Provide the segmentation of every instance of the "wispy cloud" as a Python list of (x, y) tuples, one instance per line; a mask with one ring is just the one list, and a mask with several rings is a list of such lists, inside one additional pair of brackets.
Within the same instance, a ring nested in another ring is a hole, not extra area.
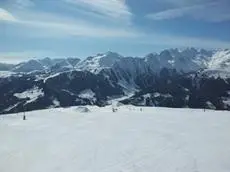
[[(164, 4), (168, 4), (172, 5), (176, 7), (182, 7), (189, 6), (198, 5), (205, 4), (209, 3), (216, 2), (216, 0), (156, 0)], [(228, 1), (226, 0), (217, 0), (220, 1)]]
[(229, 48), (230, 46), (230, 42), (228, 41), (224, 41), (215, 39), (201, 38), (194, 37), (178, 36), (169, 35), (163, 34), (165, 35), (159, 34), (152, 34), (144, 36), (140, 40), (139, 38), (139, 43), (149, 45), (149, 44), (154, 45), (160, 45), (164, 47), (172, 48), (179, 47), (188, 47), (207, 48)]
[[(8, 25), (10, 29), (6, 33), (10, 35), (11, 34), (19, 39), (35, 38), (50, 38), (46, 41), (54, 42), (55, 38), (64, 38), (63, 40), (73, 39), (77, 42), (79, 37), (85, 38), (89, 41), (106, 40), (104, 44), (99, 42), (97, 44), (102, 46), (111, 40), (111, 45), (118, 40), (126, 45), (131, 44), (141, 45), (143, 49), (143, 44), (153, 47), (159, 45), (163, 47), (178, 47), (189, 46), (209, 48), (226, 48), (230, 47), (230, 42), (213, 39), (180, 36), (166, 35), (152, 29), (150, 34), (145, 33), (145, 28), (136, 25), (140, 30), (135, 30), (135, 22), (131, 28), (126, 22), (130, 22), (133, 15), (126, 3), (125, 0), (61, 0), (59, 6), (60, 10), (54, 10), (51, 12), (44, 12), (51, 7), (44, 8), (45, 2), (41, 7), (31, 8), (16, 9), (14, 8), (0, 8), (0, 26), (5, 25), (5, 21), (13, 25)], [(208, 0), (196, 0), (179, 0), (171, 7), (175, 8), (147, 15), (151, 20), (163, 20), (182, 17), (184, 16), (199, 20), (203, 20), (213, 22), (225, 21), (230, 19), (228, 5), (224, 5), (223, 0), (214, 3)], [(31, 54), (10, 53), (12, 54), (4, 54), (5, 59), (11, 57), (10, 59), (14, 59), (13, 57), (32, 57), (32, 53)], [(84, 11), (87, 16), (81, 17), (77, 10)], [(94, 17), (94, 16), (103, 18), (99, 23)], [(111, 21), (123, 21), (119, 24), (110, 22)], [(33, 39), (38, 45), (42, 47), (37, 39)], [(69, 7), (74, 9), (73, 13), (68, 11)], [(12, 45), (8, 44), (8, 49), (14, 49)], [(171, 0), (164, 0), (172, 3), (177, 1)], [(25, 43), (24, 47), (30, 47), (26, 45), (28, 43)], [(36, 44), (31, 47), (36, 48)], [(102, 39), (93, 39), (95, 38), (104, 38)], [(201, 1), (206, 3), (200, 3)]]
[[(229, 2), (221, 0), (217, 2), (211, 2), (203, 4), (194, 5), (178, 7), (179, 8), (170, 9), (163, 11), (162, 11), (155, 13), (149, 14), (145, 17), (147, 17), (153, 20), (166, 20), (178, 18), (183, 17), (189, 17), (197, 20), (201, 20), (211, 22), (216, 22), (229, 21), (230, 19), (230, 12), (228, 4), (229, 5), (230, 5)], [(187, 0), (187, 2), (192, 2), (188, 0)]]
[(28, 28), (36, 28), (43, 29), (40, 31), (43, 31), (45, 36), (47, 34), (59, 36), (65, 35), (93, 37), (135, 37), (138, 35), (136, 31), (129, 29), (131, 28), (119, 27), (114, 27), (97, 25), (83, 20), (71, 18), (72, 17), (65, 17), (55, 14), (41, 12), (37, 12), (25, 11), (22, 13), (16, 18), (13, 14), (6, 10), (0, 8), (0, 23), (1, 21), (2, 20), (12, 22), (16, 24), (18, 24)]
[(0, 62), (3, 63), (8, 63), (13, 64), (28, 60), (28, 59), (32, 59), (48, 57), (53, 57), (58, 58), (61, 56), (57, 56), (54, 52), (46, 51), (41, 51), (35, 50), (37, 51), (20, 51), (4, 52), (0, 52)]
[(11, 13), (4, 9), (0, 8), (0, 22), (2, 20), (3, 21), (7, 21), (16, 22), (17, 20)]
[[(164, 47), (164, 49), (169, 48), (175, 48), (190, 47), (205, 48), (209, 49), (224, 48), (229, 48), (230, 46), (230, 42), (221, 41), (212, 39), (197, 38), (187, 37), (177, 37), (170, 35), (153, 34), (149, 35), (143, 35), (143, 37), (136, 39), (132, 39), (132, 42), (128, 39), (125, 40), (125, 44), (133, 45), (137, 45), (141, 50), (141, 47), (146, 46), (150, 46), (152, 47), (157, 46)], [(58, 54), (51, 51), (28, 50), (26, 51), (18, 51), (0, 52), (0, 61), (6, 63), (17, 63), (31, 59), (48, 57), (55, 58), (64, 58)], [(149, 50), (145, 52), (142, 53), (148, 53), (154, 50)], [(133, 53), (133, 56), (136, 56), (138, 54)], [(87, 56), (83, 56), (84, 59)], [(144, 54), (139, 54), (142, 55), (146, 55)], [(99, 52), (95, 52), (93, 53), (97, 53)]]
[[(139, 35), (134, 29), (130, 27), (131, 19), (132, 14), (126, 4), (125, 0), (70, 0), (61, 0), (61, 2), (71, 6), (72, 8), (76, 8), (76, 12), (84, 12), (84, 15), (88, 15), (88, 18), (79, 18), (82, 16), (72, 16), (68, 14), (66, 16), (55, 13), (46, 12), (38, 10), (34, 11), (24, 7), (30, 7), (36, 5), (35, 1), (31, 0), (11, 0), (11, 3), (8, 3), (9, 7), (14, 7), (5, 9), (0, 8), (0, 22), (4, 20), (5, 21), (12, 22), (21, 26), (26, 27), (27, 31), (32, 30), (31, 28), (35, 28), (38, 33), (33, 35), (41, 35), (42, 37), (49, 36), (75, 36), (98, 37), (135, 37)], [(23, 10), (14, 10), (15, 7), (23, 7)], [(101, 22), (97, 22), (98, 19)], [(28, 36), (32, 36), (29, 33)]]
[(85, 10), (96, 13), (97, 14), (113, 18), (121, 20), (130, 20), (132, 13), (131, 13), (129, 8), (126, 3), (125, 0), (62, 0), (64, 1), (75, 5), (78, 7), (84, 8)]
[(184, 16), (185, 15), (192, 13), (194, 11), (200, 9), (198, 8), (203, 8), (203, 6), (193, 6), (189, 7), (186, 7), (171, 9), (155, 13), (151, 14), (148, 14), (147, 17), (153, 20), (165, 20), (172, 19)]
[(33, 1), (31, 0), (12, 0), (14, 1), (10, 3), (15, 4), (15, 6), (20, 7), (18, 8), (23, 8), (30, 7), (35, 5)]

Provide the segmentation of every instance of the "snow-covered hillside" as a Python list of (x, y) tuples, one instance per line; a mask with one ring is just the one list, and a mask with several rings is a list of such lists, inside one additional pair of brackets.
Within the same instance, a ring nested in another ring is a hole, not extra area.
[(30, 112), (26, 113), (28, 120), (22, 121), (22, 114), (12, 115), (0, 116), (0, 172), (96, 172), (204, 172), (230, 172), (230, 137), (229, 133), (230, 129), (230, 113), (222, 111), (210, 111), (182, 109), (152, 108), (141, 108), (130, 106), (121, 106), (116, 113), (112, 113), (112, 108), (110, 106), (102, 108), (95, 107), (81, 108), (76, 107), (61, 109), (51, 109), (47, 110)]
[(16, 75), (16, 73), (8, 71), (0, 71), (0, 78), (7, 78), (14, 75), (15, 73)]

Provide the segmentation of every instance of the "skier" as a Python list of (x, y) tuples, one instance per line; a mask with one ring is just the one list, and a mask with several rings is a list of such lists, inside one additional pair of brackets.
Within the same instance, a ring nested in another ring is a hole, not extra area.
[(26, 115), (24, 113), (23, 117), (23, 120), (26, 120)]

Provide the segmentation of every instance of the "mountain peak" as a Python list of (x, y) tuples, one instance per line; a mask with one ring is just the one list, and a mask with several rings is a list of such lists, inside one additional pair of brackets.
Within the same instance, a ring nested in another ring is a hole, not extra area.
[(158, 55), (157, 53), (150, 53), (145, 56), (145, 57), (149, 58), (154, 57)]
[(102, 70), (102, 69), (112, 67), (116, 62), (120, 60), (123, 56), (122, 56), (115, 52), (107, 51), (109, 52), (107, 52), (103, 54), (102, 53), (98, 54), (95, 56), (91, 56), (84, 60), (79, 63), (76, 67), (82, 70), (87, 70), (96, 73)]
[(113, 58), (119, 58), (123, 57), (119, 54), (115, 52), (109, 51), (104, 54), (106, 57)]
[(15, 66), (15, 69), (14, 67), (13, 71), (18, 72), (27, 72), (36, 71), (40, 71), (45, 69), (44, 66), (37, 60), (33, 59), (26, 62), (22, 63), (21, 63)]

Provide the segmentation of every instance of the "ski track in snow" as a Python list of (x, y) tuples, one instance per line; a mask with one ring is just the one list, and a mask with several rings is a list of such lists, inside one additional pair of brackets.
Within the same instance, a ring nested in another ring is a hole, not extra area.
[(76, 111), (77, 107), (43, 110), (26, 113), (27, 117), (26, 121), (21, 120), (24, 114), (0, 116), (0, 172), (92, 172), (230, 172), (230, 112), (219, 111), (184, 109), (154, 108), (140, 108), (132, 106), (123, 106), (118, 108), (118, 112), (112, 114), (112, 106), (101, 108), (91, 106), (87, 106), (91, 112), (87, 113), (80, 113)]

